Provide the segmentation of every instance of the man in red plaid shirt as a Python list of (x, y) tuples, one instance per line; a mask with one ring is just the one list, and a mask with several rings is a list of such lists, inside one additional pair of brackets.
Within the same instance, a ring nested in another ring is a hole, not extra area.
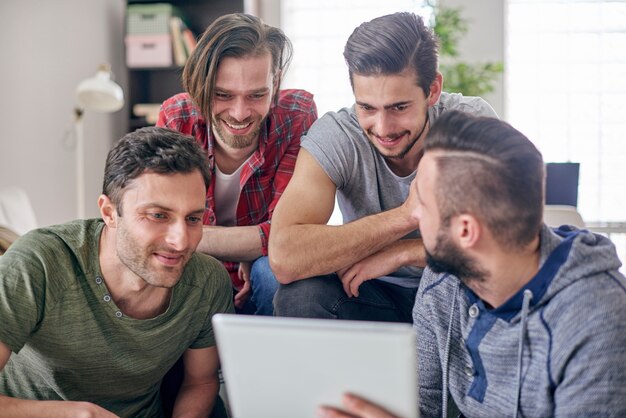
[(220, 259), (229, 271), (235, 291), (235, 306), (242, 312), (270, 315), (273, 311), (272, 300), (278, 285), (267, 260), (267, 248), (272, 213), (292, 175), (302, 136), (318, 116), (312, 94), (302, 90), (279, 90), (281, 78), (292, 56), (292, 45), (281, 30), (267, 25), (254, 16), (239, 13), (222, 16), (207, 28), (183, 69), (183, 86), (186, 92), (174, 96), (163, 102), (157, 124), (195, 137), (207, 152), (213, 177), (207, 196), (203, 238), (197, 250)]

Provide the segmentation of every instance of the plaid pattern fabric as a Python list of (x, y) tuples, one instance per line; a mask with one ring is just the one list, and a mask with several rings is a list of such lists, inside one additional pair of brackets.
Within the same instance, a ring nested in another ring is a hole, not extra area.
[[(272, 106), (259, 136), (259, 147), (244, 166), (241, 173), (240, 183), (242, 190), (236, 212), (236, 226), (258, 225), (263, 248), (263, 254), (267, 256), (267, 247), (272, 213), (292, 175), (300, 145), (301, 136), (305, 134), (317, 117), (317, 111), (312, 94), (302, 90), (280, 90), (277, 104)], [(214, 141), (213, 133), (207, 131), (207, 124), (187, 93), (180, 93), (162, 103), (157, 126), (170, 128), (185, 134), (195, 137), (202, 146), (207, 151), (211, 172), (215, 174)], [(216, 225), (214, 190), (214, 175), (207, 194), (206, 209), (203, 220), (205, 225)], [(238, 263), (224, 262), (233, 283), (237, 288), (242, 285), (237, 275)]]

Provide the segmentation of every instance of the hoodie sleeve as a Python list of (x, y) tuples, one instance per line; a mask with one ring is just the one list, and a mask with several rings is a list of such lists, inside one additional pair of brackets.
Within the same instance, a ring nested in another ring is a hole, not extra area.
[(564, 309), (560, 312), (555, 312), (558, 319), (552, 330), (553, 340), (550, 370), (551, 379), (555, 387), (555, 417), (584, 416), (626, 416), (626, 283), (623, 277), (617, 272), (603, 274), (602, 285), (595, 292), (587, 291), (585, 298), (572, 298), (566, 306), (572, 304), (579, 305), (574, 309)]
[(425, 289), (430, 289), (429, 285), (433, 275), (428, 269), (422, 278), (416, 299), (413, 315), (416, 337), (419, 392), (419, 401), (420, 417), (440, 417), (442, 405), (442, 378), (441, 363), (435, 330), (431, 327), (438, 322), (429, 317), (428, 295)]

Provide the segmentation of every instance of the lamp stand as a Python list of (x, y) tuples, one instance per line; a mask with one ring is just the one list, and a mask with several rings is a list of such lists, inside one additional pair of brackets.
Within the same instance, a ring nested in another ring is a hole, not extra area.
[(77, 208), (77, 215), (78, 219), (85, 219), (85, 175), (84, 152), (83, 110), (77, 107), (74, 111), (75, 113), (75, 123), (76, 145), (76, 164)]

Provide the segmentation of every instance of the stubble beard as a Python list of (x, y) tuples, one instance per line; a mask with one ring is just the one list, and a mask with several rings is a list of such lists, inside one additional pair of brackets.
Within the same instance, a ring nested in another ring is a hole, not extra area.
[[(424, 132), (428, 124), (428, 113), (426, 113), (425, 120), (421, 130), (409, 142), (403, 150), (396, 154), (392, 155), (384, 155), (376, 146), (375, 149), (385, 158), (399, 160), (403, 159), (409, 152), (417, 143), (420, 139)], [(371, 142), (375, 143), (376, 140), (371, 138), (375, 137), (379, 137), (371, 129), (367, 129), (367, 134)], [(399, 133), (395, 133), (387, 136), (393, 138), (397, 138), (403, 135), (410, 134), (412, 132), (406, 130)]]
[(146, 248), (144, 253), (141, 247), (123, 225), (118, 225), (118, 233), (117, 255), (122, 264), (134, 274), (149, 285), (156, 287), (168, 288), (172, 288), (179, 282), (186, 265), (191, 255), (185, 254), (183, 262), (179, 265), (170, 267), (166, 266), (160, 266), (164, 271), (157, 271), (157, 267), (150, 265), (153, 260), (152, 254), (159, 249), (150, 248)]
[(256, 123), (256, 126), (253, 131), (245, 135), (236, 135), (226, 131), (226, 130), (222, 125), (223, 122), (216, 117), (212, 117), (212, 126), (220, 140), (233, 149), (244, 149), (252, 145), (259, 135), (262, 126), (266, 118), (257, 119), (251, 123)]

